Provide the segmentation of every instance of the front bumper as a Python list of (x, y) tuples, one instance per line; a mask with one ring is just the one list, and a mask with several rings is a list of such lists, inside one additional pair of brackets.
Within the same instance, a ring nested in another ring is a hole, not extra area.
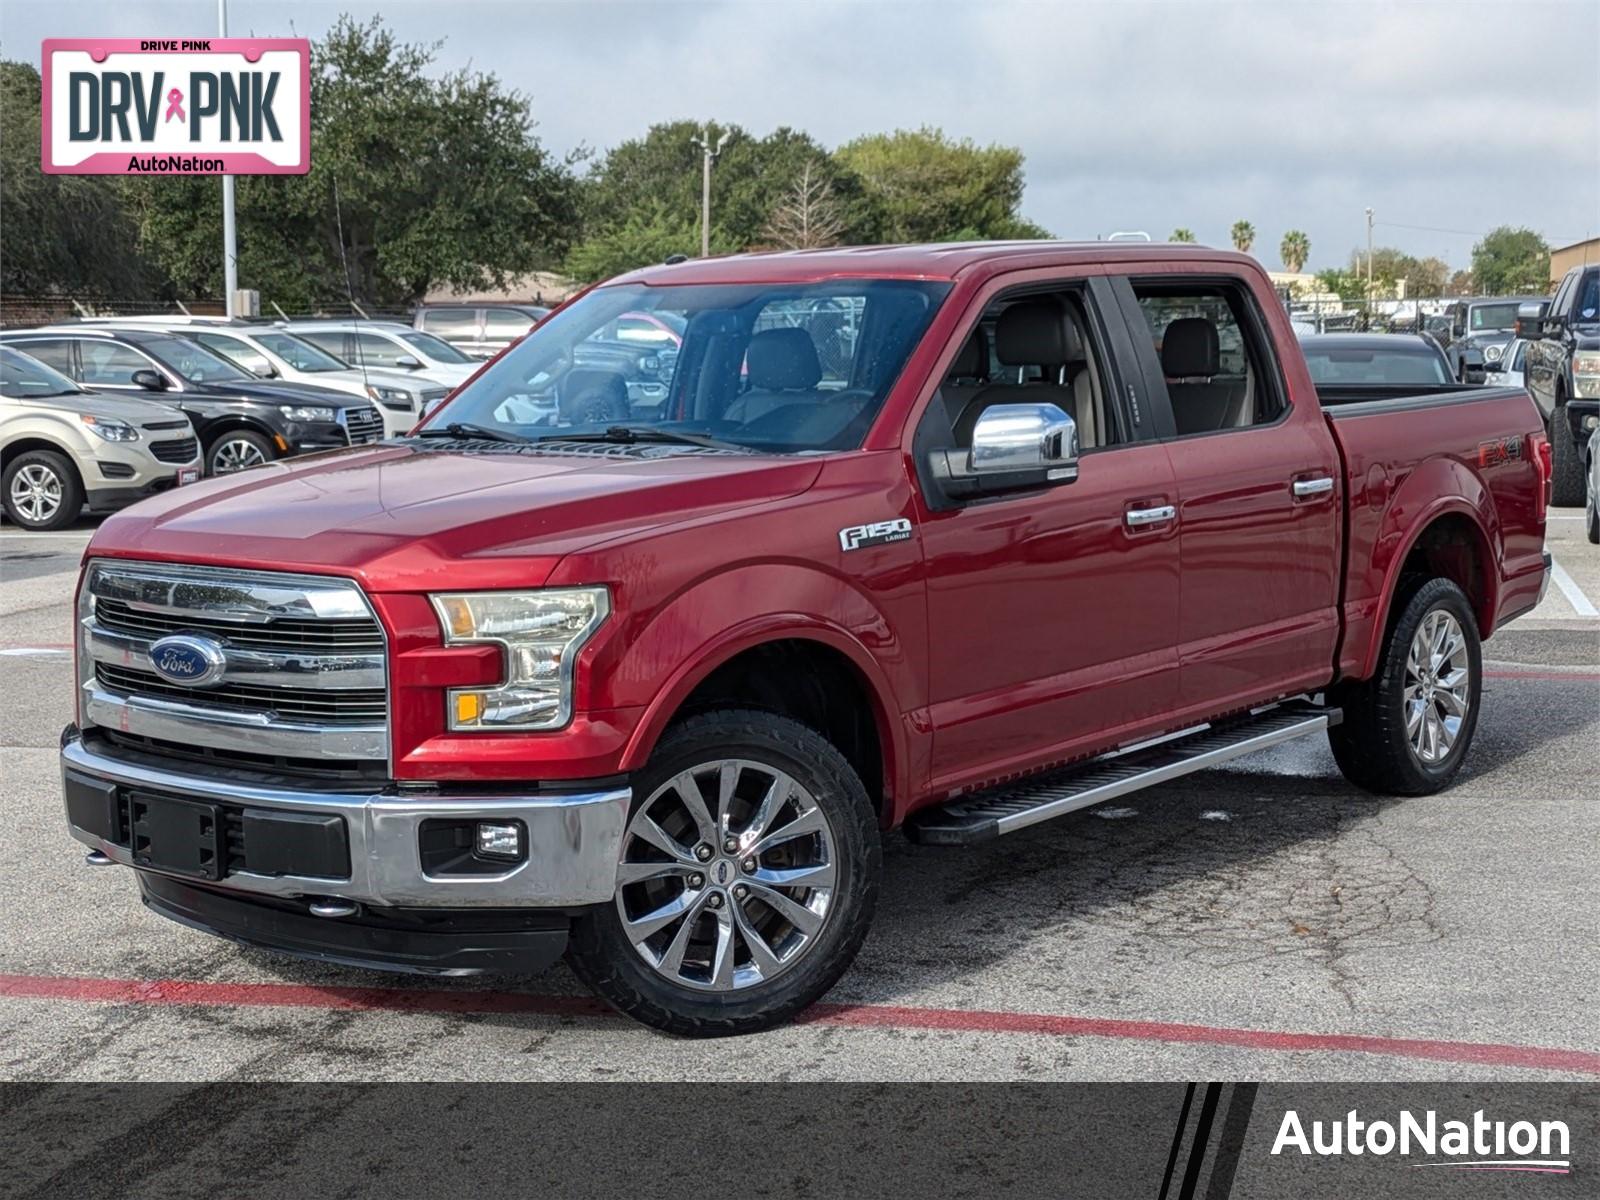
[[(71, 836), (118, 863), (173, 876), (224, 894), (290, 899), (333, 898), (376, 908), (573, 908), (611, 901), (631, 792), (626, 788), (512, 795), (465, 790), (411, 793), (389, 787), (344, 791), (309, 791), (152, 766), (69, 730), (60, 749), (64, 792)], [(163, 870), (137, 852), (133, 805), (153, 799), (213, 805), (218, 823), (218, 852), (209, 864)], [(453, 862), (431, 872), (422, 851), (424, 823), (478, 821), (522, 824), (526, 857), (518, 863), (461, 873)], [(262, 852), (252, 855), (248, 842), (253, 830), (260, 833)]]

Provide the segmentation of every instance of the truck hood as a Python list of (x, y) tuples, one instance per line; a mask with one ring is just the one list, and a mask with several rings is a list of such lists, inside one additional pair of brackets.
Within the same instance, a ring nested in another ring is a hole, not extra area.
[(401, 444), (312, 455), (161, 493), (105, 520), (89, 545), (90, 555), (354, 575), (374, 591), (537, 587), (566, 554), (620, 535), (637, 535), (695, 518), (795, 496), (810, 487), (821, 470), (818, 459), (762, 455), (662, 452), (662, 447), (583, 446), (579, 452), (464, 452)]

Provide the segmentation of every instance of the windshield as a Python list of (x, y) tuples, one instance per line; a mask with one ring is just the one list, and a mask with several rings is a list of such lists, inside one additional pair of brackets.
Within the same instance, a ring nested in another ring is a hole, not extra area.
[(8, 347), (0, 347), (0, 395), (10, 398), (34, 398), (78, 394), (81, 390), (71, 379), (34, 358)]
[(453, 364), (472, 364), (477, 361), (464, 354), (449, 343), (431, 334), (419, 331), (398, 332), (398, 337), (421, 352), (427, 357), (438, 362)]
[(137, 343), (159, 358), (164, 365), (188, 382), (195, 383), (254, 380), (254, 376), (235, 364), (193, 342), (175, 337), (165, 337)]
[(256, 333), (254, 338), (260, 345), (289, 363), (295, 370), (307, 372), (324, 372), (350, 369), (346, 364), (332, 355), (302, 339), (286, 333)]
[[(851, 279), (814, 284), (754, 284), (603, 287), (557, 312), (451, 400), (440, 423), (472, 424), (524, 438), (549, 440), (628, 428), (659, 440), (671, 435), (707, 438), (759, 450), (793, 452), (838, 450), (858, 446), (950, 285), (923, 281)], [(619, 336), (619, 318), (655, 317), (663, 328), (682, 329), (681, 343), (649, 344)]]
[(1314, 383), (1330, 384), (1444, 385), (1451, 382), (1442, 356), (1421, 350), (1349, 348), (1306, 348), (1306, 362)]
[(1512, 329), (1515, 325), (1519, 304), (1515, 302), (1500, 304), (1476, 305), (1470, 309), (1470, 327), (1472, 331), (1487, 330), (1497, 331)]

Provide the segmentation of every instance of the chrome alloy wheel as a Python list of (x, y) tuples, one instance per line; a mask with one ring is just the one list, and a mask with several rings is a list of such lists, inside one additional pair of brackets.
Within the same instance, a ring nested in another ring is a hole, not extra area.
[(1472, 704), (1472, 677), (1466, 637), (1453, 614), (1437, 609), (1424, 616), (1408, 652), (1403, 697), (1406, 732), (1413, 755), (1421, 763), (1432, 767), (1449, 756)]
[(63, 483), (58, 474), (47, 465), (35, 462), (22, 467), (14, 474), (10, 487), (10, 502), (21, 518), (31, 523), (45, 523), (56, 515), (63, 501)]
[(735, 991), (765, 983), (793, 965), (814, 945), (830, 911), (836, 883), (836, 842), (829, 821), (810, 793), (792, 777), (771, 766), (749, 759), (711, 761), (676, 775), (655, 789), (633, 814), (624, 837), (615, 901), (626, 938), (649, 967), (675, 984), (711, 992)]
[(218, 475), (230, 473), (262, 465), (267, 461), (259, 447), (249, 440), (241, 438), (224, 438), (213, 450), (211, 458), (213, 473)]

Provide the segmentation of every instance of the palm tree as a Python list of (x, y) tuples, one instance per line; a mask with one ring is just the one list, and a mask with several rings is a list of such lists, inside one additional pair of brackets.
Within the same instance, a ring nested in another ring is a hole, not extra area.
[(1173, 243), (1195, 243), (1197, 239), (1193, 231), (1185, 227), (1180, 227), (1173, 230), (1170, 236), (1169, 241)]
[(1280, 245), (1280, 258), (1287, 272), (1295, 274), (1300, 273), (1309, 256), (1309, 239), (1302, 230), (1290, 230), (1285, 233)]
[(1231, 238), (1234, 246), (1240, 253), (1248, 253), (1255, 239), (1255, 231), (1253, 225), (1245, 220), (1239, 220), (1232, 225), (1231, 232)]

